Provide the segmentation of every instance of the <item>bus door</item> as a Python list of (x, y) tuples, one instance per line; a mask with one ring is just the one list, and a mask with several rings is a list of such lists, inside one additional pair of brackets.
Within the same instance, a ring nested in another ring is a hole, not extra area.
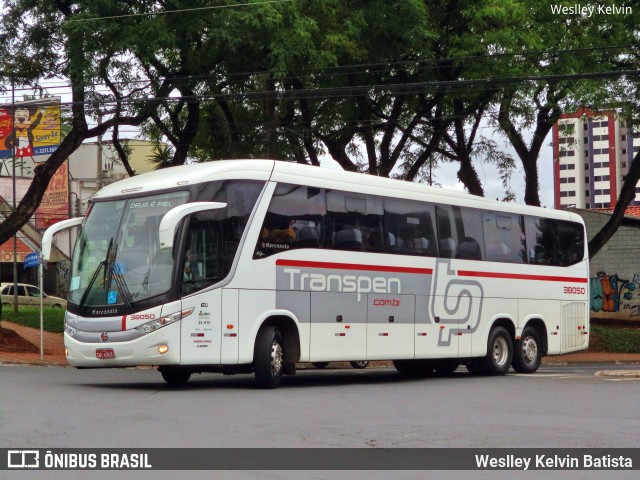
[(219, 364), (221, 360), (222, 338), (221, 312), (222, 294), (221, 289), (209, 290), (205, 289), (222, 277), (221, 271), (224, 263), (222, 235), (220, 224), (214, 219), (208, 218), (205, 213), (194, 216), (190, 221), (182, 254), (181, 283), (182, 309), (187, 311), (193, 309), (192, 313), (182, 320), (181, 336), (182, 338), (182, 364)]

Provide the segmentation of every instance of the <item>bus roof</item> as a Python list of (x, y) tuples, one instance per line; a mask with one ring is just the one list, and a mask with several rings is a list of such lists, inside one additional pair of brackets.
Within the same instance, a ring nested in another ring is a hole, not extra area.
[(127, 178), (109, 185), (97, 192), (94, 198), (99, 199), (127, 196), (132, 194), (139, 195), (217, 180), (243, 179), (284, 182), (322, 188), (339, 189), (376, 195), (453, 204), (463, 206), (497, 210), (521, 214), (540, 215), (548, 217), (582, 222), (581, 216), (570, 212), (495, 201), (461, 192), (454, 191), (412, 182), (299, 164), (291, 162), (260, 159), (250, 160), (221, 160), (167, 168)]

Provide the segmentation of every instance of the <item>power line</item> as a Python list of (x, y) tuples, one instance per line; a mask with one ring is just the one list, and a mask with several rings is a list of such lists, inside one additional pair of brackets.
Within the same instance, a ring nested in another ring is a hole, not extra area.
[(296, 0), (266, 0), (259, 2), (253, 2), (238, 4), (223, 5), (204, 7), (198, 7), (181, 9), (131, 14), (127, 14), (99, 17), (95, 17), (67, 20), (66, 23), (76, 23), (103, 20), (109, 20), (127, 18), (146, 16), (155, 16), (199, 11), (224, 9), (251, 6), (257, 6), (269, 4), (274, 4), (289, 3)]
[[(493, 61), (503, 57), (525, 57), (551, 55), (574, 55), (580, 53), (591, 53), (599, 51), (611, 51), (635, 48), (640, 48), (640, 44), (628, 44), (624, 45), (612, 45), (559, 50), (548, 50), (529, 52), (503, 53), (472, 56), (401, 60), (388, 62), (364, 63), (331, 66), (327, 67), (306, 67), (293, 69), (297, 72), (304, 74), (322, 74), (328, 76), (362, 74), (372, 74), (382, 72), (388, 72), (391, 67), (429, 66), (441, 63), (472, 61)], [(115, 85), (149, 83), (153, 81), (172, 81), (205, 80), (220, 76), (226, 81), (231, 81), (235, 76), (244, 78), (266, 73), (274, 75), (292, 72), (285, 70), (253, 70), (249, 71), (217, 73), (205, 73), (192, 75), (168, 76), (157, 79), (142, 79), (126, 81), (111, 81)], [(72, 88), (69, 82), (62, 84), (47, 85), (46, 89)], [(276, 80), (282, 82), (292, 79), (301, 78), (299, 74), (295, 76), (276, 76)], [(91, 82), (86, 86), (93, 87), (102, 86), (107, 89), (105, 82)], [(16, 89), (16, 91), (31, 91), (35, 87), (30, 86)]]
[[(469, 88), (482, 87), (482, 90), (497, 91), (505, 85), (539, 81), (556, 82), (571, 80), (604, 79), (609, 78), (636, 77), (640, 76), (640, 70), (624, 70), (619, 71), (590, 72), (565, 74), (537, 75), (514, 77), (492, 77), (480, 79), (413, 82), (389, 84), (364, 84), (334, 87), (301, 89), (277, 90), (231, 91), (227, 93), (211, 93), (186, 96), (179, 96), (138, 99), (124, 99), (120, 101), (104, 98), (98, 99), (102, 105), (133, 105), (147, 102), (170, 103), (186, 101), (250, 99), (320, 99), (341, 97), (346, 98), (372, 94), (412, 94), (440, 90), (445, 90), (449, 93), (469, 92)], [(96, 98), (81, 102), (85, 105), (92, 105), (96, 103)], [(74, 102), (63, 102), (63, 105), (73, 106)], [(106, 92), (106, 97), (111, 97), (110, 92)]]

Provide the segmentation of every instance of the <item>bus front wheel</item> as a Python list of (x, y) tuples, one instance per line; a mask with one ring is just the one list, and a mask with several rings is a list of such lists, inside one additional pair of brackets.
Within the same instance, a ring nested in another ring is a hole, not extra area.
[(261, 329), (256, 340), (254, 355), (254, 370), (256, 382), (259, 388), (270, 389), (277, 388), (280, 384), (282, 378), (284, 362), (284, 353), (282, 336), (279, 330), (273, 326), (269, 326)]
[(530, 327), (526, 327), (523, 331), (520, 339), (515, 342), (514, 346), (513, 367), (516, 372), (521, 373), (533, 373), (537, 371), (541, 362), (541, 353), (539, 336), (536, 330)]
[(186, 370), (173, 367), (164, 367), (159, 369), (160, 373), (167, 384), (174, 386), (180, 386), (185, 385), (189, 380), (192, 373)]

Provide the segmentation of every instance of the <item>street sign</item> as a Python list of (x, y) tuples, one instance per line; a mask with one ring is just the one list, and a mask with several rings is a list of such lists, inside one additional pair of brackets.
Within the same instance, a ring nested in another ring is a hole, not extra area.
[(25, 256), (24, 263), (24, 268), (25, 270), (29, 268), (36, 267), (40, 264), (39, 260), (40, 256), (39, 252), (34, 252)]

